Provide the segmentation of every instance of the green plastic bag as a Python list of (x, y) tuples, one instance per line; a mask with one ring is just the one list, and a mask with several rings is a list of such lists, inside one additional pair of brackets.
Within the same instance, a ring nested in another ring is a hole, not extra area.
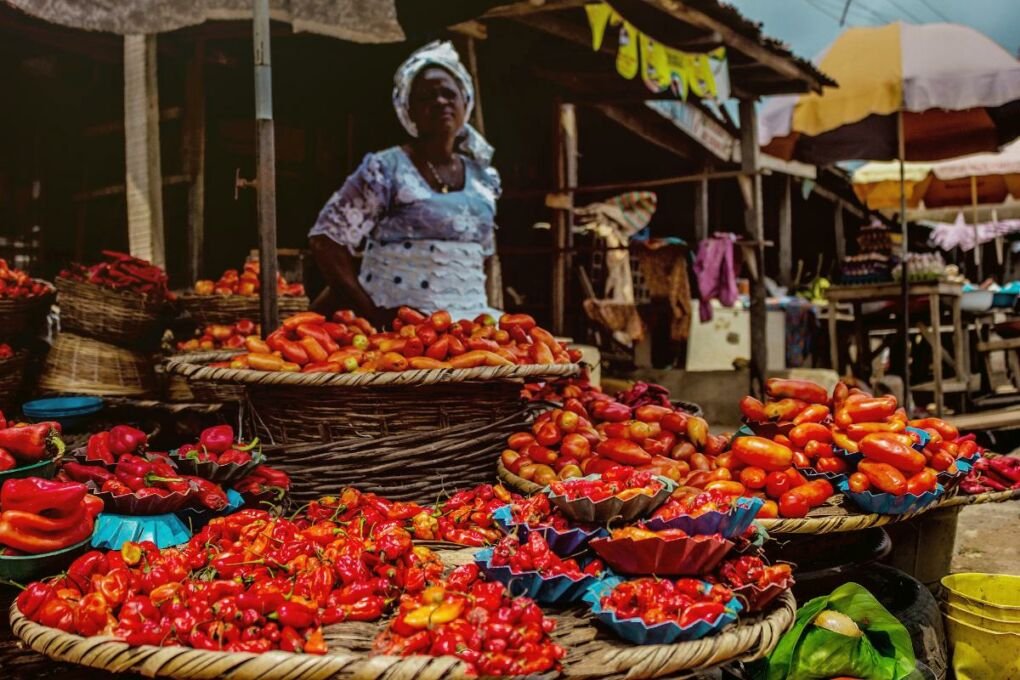
[[(841, 676), (879, 680), (905, 680), (916, 671), (916, 661), (909, 635), (903, 625), (885, 609), (871, 593), (857, 583), (847, 583), (834, 590), (830, 595), (813, 599), (798, 611), (794, 627), (784, 635), (756, 676), (761, 680), (821, 680)], [(825, 609), (839, 612), (851, 618), (864, 634), (860, 637), (849, 637), (814, 625), (815, 618)]]

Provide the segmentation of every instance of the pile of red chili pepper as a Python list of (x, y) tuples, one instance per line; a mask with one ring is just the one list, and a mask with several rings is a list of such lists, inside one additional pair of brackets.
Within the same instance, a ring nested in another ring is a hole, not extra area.
[(0, 411), (0, 471), (12, 469), (36, 463), (54, 456), (64, 451), (64, 444), (60, 437), (61, 433), (60, 422), (50, 421), (33, 424), (17, 424), (9, 423)]
[(472, 672), (485, 676), (535, 676), (557, 668), (566, 651), (551, 641), (549, 635), (555, 628), (555, 621), (544, 616), (539, 606), (527, 597), (510, 597), (503, 584), (481, 580), (478, 566), (471, 564), (456, 568), (445, 581), (413, 594), (404, 594), (398, 610), (387, 630), (380, 634), (373, 649), (378, 653), (405, 656), (417, 654), (456, 656), (468, 665)]
[(10, 267), (5, 259), (0, 258), (0, 299), (16, 299), (36, 297), (51, 292), (52, 288), (49, 284), (34, 280), (24, 271)]
[(162, 269), (149, 262), (121, 252), (102, 250), (105, 261), (89, 266), (74, 263), (67, 269), (60, 273), (60, 277), (111, 289), (135, 292), (155, 302), (160, 302), (174, 297), (167, 287), (167, 275)]
[(393, 521), (371, 523), (358, 514), (345, 521), (303, 517), (292, 521), (278, 518), (262, 510), (244, 510), (212, 521), (183, 546), (161, 550), (151, 543), (126, 543), (120, 551), (90, 552), (77, 559), (63, 576), (30, 585), (16, 600), (20, 611), (34, 622), (83, 635), (111, 634), (133, 645), (184, 645), (202, 649), (260, 653), (275, 649), (316, 654), (327, 652), (321, 626), (342, 621), (373, 621), (379, 619), (397, 594), (419, 592), (439, 578), (443, 566), (435, 554), (423, 547), (413, 547), (409, 533)]
[(734, 589), (749, 585), (763, 588), (772, 584), (782, 584), (789, 583), (792, 576), (792, 567), (788, 564), (782, 563), (774, 565), (769, 565), (760, 557), (756, 555), (745, 555), (731, 558), (721, 563), (707, 580), (720, 583)]
[(0, 360), (11, 358), (14, 354), (14, 350), (9, 344), (5, 343), (0, 343)]
[(304, 512), (311, 518), (324, 518), (345, 515), (337, 513), (361, 513), (373, 522), (398, 521), (418, 540), (442, 540), (470, 547), (479, 547), (499, 540), (502, 534), (495, 528), (492, 513), (501, 506), (521, 499), (501, 485), (482, 484), (456, 493), (431, 509), (412, 502), (392, 501), (371, 493), (361, 492), (348, 487), (337, 496), (324, 497), (311, 503)]
[(61, 550), (86, 540), (91, 535), (95, 518), (103, 509), (103, 501), (87, 493), (86, 485), (80, 483), (54, 481), (33, 477), (27, 478), (6, 480), (0, 490), (0, 550), (3, 555), (20, 555), (48, 553)]
[(233, 464), (246, 465), (256, 458), (261, 458), (261, 451), (258, 438), (246, 442), (236, 440), (234, 428), (229, 425), (217, 425), (205, 429), (200, 433), (198, 442), (194, 444), (186, 444), (179, 447), (176, 456), (183, 458), (193, 460), (197, 462), (211, 462), (221, 465)]
[[(736, 500), (741, 495), (727, 492), (724, 487), (710, 488), (703, 491), (695, 488), (681, 487), (661, 506), (652, 514), (652, 518), (656, 518), (667, 521), (682, 516), (687, 516), (695, 518), (710, 512), (717, 512), (726, 513), (732, 508)], [(761, 517), (760, 511), (756, 516)]]
[(627, 619), (638, 618), (650, 626), (671, 621), (684, 628), (700, 621), (712, 623), (726, 611), (726, 605), (733, 597), (732, 590), (720, 584), (715, 584), (706, 590), (705, 582), (690, 578), (682, 578), (677, 580), (654, 578), (636, 579), (619, 583), (601, 599), (602, 609), (614, 611), (619, 618)]
[(546, 578), (558, 576), (564, 576), (576, 582), (588, 575), (597, 576), (605, 570), (601, 560), (593, 560), (582, 569), (576, 560), (571, 558), (563, 558), (554, 553), (540, 532), (530, 532), (524, 545), (515, 535), (508, 535), (499, 540), (494, 546), (491, 561), (491, 566), (507, 566), (516, 574), (522, 574), (526, 572), (536, 572)]
[(637, 471), (632, 468), (619, 466), (605, 472), (600, 477), (592, 479), (583, 478), (552, 482), (548, 487), (552, 493), (570, 500), (585, 498), (595, 502), (615, 497), (621, 500), (626, 500), (642, 494), (652, 496), (659, 492), (663, 487), (663, 483), (655, 478), (650, 471)]
[[(249, 296), (255, 296), (259, 294), (261, 286), (260, 279), (260, 266), (258, 261), (250, 261), (245, 263), (241, 272), (235, 269), (227, 269), (217, 281), (207, 280), (198, 280), (194, 286), (194, 294), (199, 295), (215, 295), (228, 296), (232, 295)], [(277, 273), (277, 289), (280, 295), (287, 296), (301, 296), (305, 294), (304, 286), (299, 283), (288, 283), (282, 275)]]
[(196, 336), (185, 341), (176, 342), (176, 351), (181, 352), (211, 351), (222, 349), (239, 349), (244, 348), (246, 339), (250, 336), (258, 337), (260, 332), (259, 326), (249, 319), (242, 319), (233, 324), (210, 324), (196, 330)]
[(548, 527), (560, 531), (566, 531), (577, 526), (588, 529), (586, 525), (579, 525), (571, 521), (557, 508), (552, 507), (547, 495), (539, 493), (511, 503), (511, 518), (515, 524), (526, 526), (530, 529), (535, 529)]
[(249, 352), (213, 365), (219, 367), (244, 368), (267, 371), (319, 372), (342, 373), (349, 372), (402, 371), (412, 369), (467, 368), (521, 364), (569, 363), (579, 358), (537, 325), (531, 316), (504, 314), (498, 321), (486, 313), (473, 320), (454, 321), (448, 312), (439, 311), (427, 316), (407, 307), (401, 307), (390, 332), (377, 332), (364, 320), (345, 310), (337, 312), (331, 322), (315, 312), (302, 312), (284, 320), (281, 328), (270, 334), (264, 342), (250, 339), (245, 344)]
[(976, 460), (973, 468), (961, 483), (960, 488), (963, 492), (970, 494), (976, 494), (1006, 491), (1012, 489), (1020, 489), (1020, 458), (1008, 455), (991, 457), (983, 457)]
[(242, 495), (247, 503), (254, 498), (278, 502), (282, 500), (291, 487), (291, 480), (287, 472), (265, 465), (258, 465), (242, 478), (232, 483), (232, 488)]

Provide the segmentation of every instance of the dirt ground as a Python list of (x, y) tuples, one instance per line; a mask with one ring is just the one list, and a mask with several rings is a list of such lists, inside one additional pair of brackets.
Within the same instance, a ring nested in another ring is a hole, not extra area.
[(952, 572), (969, 572), (1000, 573), (1020, 575), (1020, 502), (1015, 501), (1003, 503), (992, 503), (965, 507), (959, 515), (952, 567)]

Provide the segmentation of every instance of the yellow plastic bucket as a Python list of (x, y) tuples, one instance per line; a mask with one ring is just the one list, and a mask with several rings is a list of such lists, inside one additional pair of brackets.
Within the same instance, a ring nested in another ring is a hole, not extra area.
[(996, 632), (971, 625), (951, 616), (945, 616), (947, 636), (952, 654), (952, 664), (957, 680), (1020, 680), (1020, 634)]
[(1020, 622), (1020, 576), (997, 574), (961, 573), (943, 577), (941, 583), (945, 589), (944, 598), (946, 602), (975, 614), (1006, 622)]
[(944, 615), (953, 617), (965, 623), (981, 628), (996, 632), (1016, 633), (1020, 635), (1020, 621), (1011, 621), (1002, 619), (997, 612), (981, 613), (969, 608), (960, 606), (953, 603), (943, 601), (942, 606), (942, 611)]

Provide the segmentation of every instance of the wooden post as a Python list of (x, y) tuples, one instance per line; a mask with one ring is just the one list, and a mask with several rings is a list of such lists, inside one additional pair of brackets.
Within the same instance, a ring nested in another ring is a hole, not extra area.
[(563, 207), (557, 208), (554, 229), (554, 243), (555, 251), (552, 272), (552, 320), (553, 332), (562, 336), (565, 331), (565, 311), (567, 303), (567, 289), (570, 260), (568, 250), (572, 241), (571, 230), (573, 219), (573, 192), (568, 189), (577, 185), (577, 141), (576, 112), (573, 104), (559, 103), (557, 107), (556, 136), (556, 184), (561, 196), (566, 199)]
[(758, 397), (763, 396), (767, 363), (766, 316), (765, 295), (764, 236), (761, 177), (759, 173), (759, 150), (755, 102), (751, 99), (739, 99), (741, 142), (741, 169), (752, 187), (745, 208), (745, 238), (753, 243), (753, 251), (757, 275), (750, 280), (750, 322), (751, 334), (750, 393)]
[(481, 84), (478, 69), (476, 46), (476, 42), (474, 37), (468, 36), (466, 40), (467, 46), (468, 68), (474, 84), (474, 106), (471, 124), (484, 136), (485, 132), (484, 118), (482, 105)]
[(696, 241), (700, 241), (708, 238), (709, 234), (710, 213), (709, 212), (709, 187), (708, 178), (699, 180), (695, 185), (695, 202), (694, 207), (695, 233)]
[(165, 247), (163, 233), (162, 200), (162, 180), (160, 158), (158, 88), (155, 35), (126, 35), (124, 39), (124, 88), (125, 180), (130, 253), (161, 266), (165, 266)]
[(257, 207), (259, 238), (261, 322), (263, 334), (267, 334), (279, 326), (277, 279), (278, 272), (275, 191), (276, 187), (275, 166), (275, 146), (272, 101), (269, 5), (269, 0), (254, 0), (253, 20), (256, 133), (257, 180)]
[(844, 223), (844, 212), (842, 202), (836, 201), (834, 207), (834, 229), (835, 245), (837, 264), (842, 263), (846, 256), (846, 241)]
[(788, 175), (782, 175), (782, 181), (780, 193), (778, 235), (778, 262), (779, 268), (778, 277), (779, 285), (789, 287), (793, 284), (792, 271), (792, 177)]
[(205, 170), (206, 122), (204, 77), (205, 38), (197, 38), (194, 44), (192, 55), (187, 65), (185, 76), (185, 90), (183, 130), (184, 168), (190, 179), (188, 198), (187, 245), (186, 276), (189, 284), (201, 278), (203, 273), (204, 219), (205, 196), (204, 192)]

